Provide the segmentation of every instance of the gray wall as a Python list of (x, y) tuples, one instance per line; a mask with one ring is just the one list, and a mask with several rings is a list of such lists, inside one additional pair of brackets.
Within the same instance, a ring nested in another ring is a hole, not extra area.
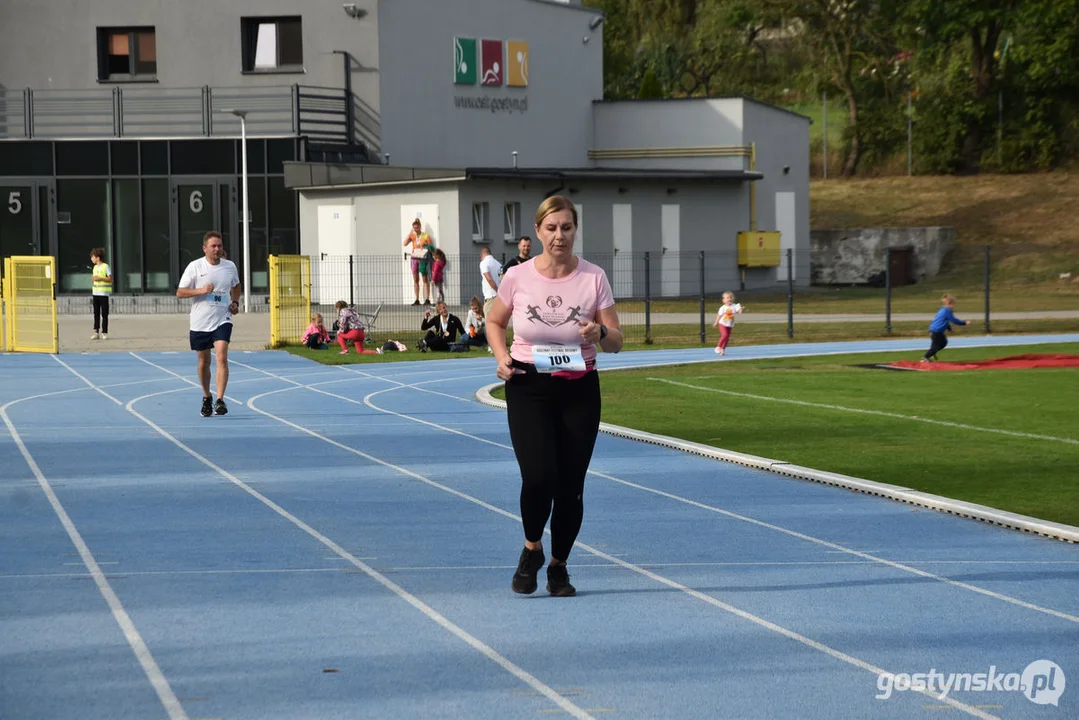
[(749, 100), (744, 103), (745, 142), (756, 144), (756, 169), (764, 175), (763, 180), (757, 182), (757, 230), (777, 230), (775, 204), (777, 192), (795, 192), (796, 235), (794, 244), (795, 256), (795, 279), (797, 285), (808, 285), (810, 280), (809, 265), (810, 204), (809, 197), (809, 119), (765, 104)]
[(886, 250), (890, 248), (913, 247), (913, 280), (920, 282), (939, 274), (944, 258), (955, 246), (955, 229), (950, 227), (913, 227), (909, 228), (876, 228), (820, 229), (812, 231), (812, 280), (814, 284), (828, 285), (866, 284), (873, 275), (884, 271), (886, 264)]
[[(599, 13), (571, 5), (527, 0), (381, 0), (379, 22), (380, 42), (382, 152), (391, 154), (392, 165), (445, 166), (512, 166), (511, 152), (517, 150), (520, 167), (585, 167), (592, 122), (592, 101), (602, 97), (602, 26), (594, 32), (588, 30), (588, 21)], [(527, 88), (454, 85), (453, 46), (454, 36), (527, 41), (529, 45), (530, 78)], [(454, 97), (529, 99), (527, 112), (495, 112), (455, 107)]]
[[(377, 119), (379, 99), (377, 66), (379, 51), (377, 0), (356, 0), (355, 4), (370, 13), (358, 21), (345, 15), (340, 0), (196, 0), (180, 1), (118, 0), (0, 0), (0, 86), (16, 90), (29, 87), (38, 90), (98, 89), (106, 93), (117, 84), (98, 82), (97, 27), (155, 26), (157, 48), (157, 83), (120, 83), (126, 91), (211, 86), (215, 88), (289, 87), (294, 84), (340, 88), (344, 85), (343, 58), (331, 50), (348, 50), (360, 65), (353, 72), (354, 91)], [(299, 73), (242, 73), (241, 17), (283, 16), (302, 16), (304, 71)], [(221, 117), (220, 122), (231, 122), (239, 132), (238, 120)]]
[[(725, 99), (643, 100), (594, 103), (594, 137), (591, 147), (596, 149), (679, 148), (744, 145), (742, 122), (744, 101), (740, 98)], [(748, 158), (734, 157), (602, 159), (593, 163), (602, 167), (705, 169), (740, 170), (749, 168)]]

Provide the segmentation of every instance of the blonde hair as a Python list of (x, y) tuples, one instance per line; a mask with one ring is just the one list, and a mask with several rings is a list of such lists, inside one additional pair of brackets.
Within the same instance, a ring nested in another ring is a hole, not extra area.
[(721, 297), (725, 298), (729, 296), (732, 300), (736, 298), (735, 293), (732, 291), (727, 290), (723, 292)]
[(311, 320), (312, 322), (317, 324), (323, 322), (323, 316), (319, 313), (312, 313)]
[(947, 305), (955, 303), (955, 297), (950, 294), (944, 294), (941, 299), (943, 305)]
[(538, 227), (542, 222), (544, 218), (550, 214), (566, 210), (570, 211), (572, 215), (575, 228), (578, 223), (578, 215), (576, 207), (567, 197), (556, 195), (548, 198), (542, 202), (537, 210), (535, 217), (535, 226)]
[(474, 311), (479, 311), (479, 314), (483, 315), (483, 307), (482, 303), (477, 296), (473, 296), (469, 303), (470, 309)]

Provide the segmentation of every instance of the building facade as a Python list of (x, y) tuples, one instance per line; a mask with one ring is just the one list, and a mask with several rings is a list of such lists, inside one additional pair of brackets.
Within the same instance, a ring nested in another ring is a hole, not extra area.
[[(61, 294), (89, 291), (89, 248), (106, 247), (119, 294), (171, 293), (187, 261), (198, 255), (205, 230), (222, 230), (230, 258), (242, 263), (241, 113), (247, 133), (251, 286), (264, 291), (269, 253), (388, 255), (399, 252), (404, 214), (427, 211), (445, 252), (469, 255), (482, 243), (507, 249), (514, 234), (529, 232), (533, 209), (548, 193), (565, 192), (584, 207), (581, 239), (585, 252), (631, 255), (654, 251), (669, 256), (665, 277), (681, 277), (672, 258), (700, 250), (734, 251), (738, 230), (777, 230), (798, 255), (796, 281), (808, 280), (808, 119), (746, 99), (603, 103), (603, 16), (575, 0), (304, 0), (195, 0), (187, 4), (107, 0), (72, 5), (65, 0), (6, 0), (0, 4), (0, 248), (0, 254), (52, 254), (58, 258)], [(745, 287), (774, 285), (786, 271), (757, 268), (738, 277)], [(726, 280), (740, 275), (734, 262), (709, 274)], [(638, 294), (637, 280), (628, 281), (626, 293)]]

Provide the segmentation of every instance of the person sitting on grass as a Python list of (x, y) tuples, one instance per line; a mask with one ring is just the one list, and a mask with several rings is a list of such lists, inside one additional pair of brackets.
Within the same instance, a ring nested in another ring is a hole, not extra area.
[(458, 317), (449, 313), (446, 302), (440, 302), (436, 303), (437, 316), (432, 317), (430, 310), (425, 311), (424, 318), (421, 324), (421, 330), (428, 330), (426, 336), (420, 341), (419, 346), (420, 352), (433, 351), (450, 351), (456, 349), (457, 337), (465, 335), (465, 330)]
[(324, 324), (323, 317), (320, 313), (312, 313), (311, 322), (304, 332), (301, 338), (301, 343), (310, 349), (321, 350), (327, 349), (330, 339), (329, 332)]
[(465, 324), (466, 332), (462, 340), (462, 345), (480, 347), (487, 346), (488, 352), (492, 352), (487, 342), (486, 331), (486, 318), (483, 311), (483, 305), (477, 296), (473, 296), (470, 301), (468, 313)]
[(955, 299), (951, 294), (944, 294), (942, 298), (942, 306), (937, 313), (929, 327), (931, 339), (930, 347), (922, 358), (922, 362), (926, 363), (936, 360), (937, 353), (945, 348), (949, 342), (945, 333), (951, 330), (951, 323), (965, 327), (969, 323), (954, 316)]
[(349, 354), (347, 343), (352, 341), (358, 354), (381, 354), (381, 347), (377, 350), (364, 350), (365, 333), (363, 325), (355, 310), (350, 307), (347, 302), (341, 300), (334, 304), (339, 313), (338, 324), (337, 341), (341, 348), (341, 355)]

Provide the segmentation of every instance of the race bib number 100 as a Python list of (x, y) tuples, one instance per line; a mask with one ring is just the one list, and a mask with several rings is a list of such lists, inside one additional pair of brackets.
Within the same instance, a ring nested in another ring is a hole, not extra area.
[(583, 371), (587, 370), (580, 346), (569, 346), (547, 345), (532, 347), (533, 361), (538, 372), (543, 373), (550, 373), (562, 371)]

